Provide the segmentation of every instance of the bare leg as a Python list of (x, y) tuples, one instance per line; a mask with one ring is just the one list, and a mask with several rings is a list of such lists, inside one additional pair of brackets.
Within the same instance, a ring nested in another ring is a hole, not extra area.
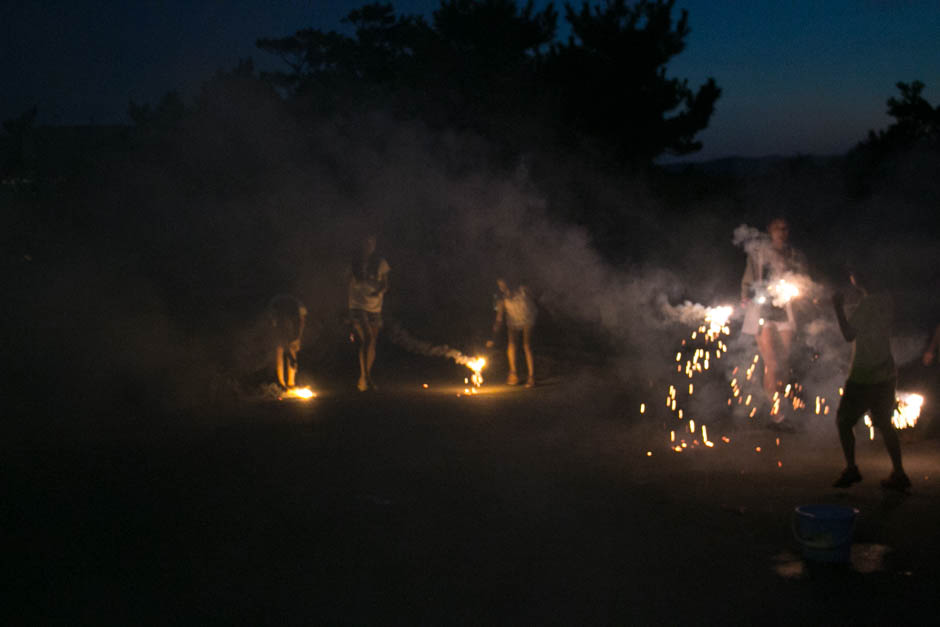
[(284, 347), (279, 345), (276, 349), (276, 366), (277, 380), (281, 387), (287, 387), (285, 383), (284, 360)]
[(889, 426), (884, 428), (880, 429), (883, 440), (891, 460), (893, 468), (893, 472), (900, 474), (904, 474), (900, 444), (898, 435), (896, 430), (889, 422)]
[(513, 329), (509, 328), (507, 330), (508, 341), (507, 348), (507, 358), (510, 370), (507, 382), (508, 384), (513, 385), (518, 382), (518, 378), (516, 366), (516, 333)]
[(842, 411), (842, 406), (841, 404), (837, 413), (836, 422), (841, 445), (846, 463), (846, 466), (850, 468), (855, 467), (855, 438), (853, 429), (858, 420), (859, 416), (852, 416), (846, 411)]
[(764, 367), (763, 388), (769, 400), (772, 399), (775, 391), (777, 391), (777, 381), (778, 367), (774, 343), (773, 331), (771, 330), (770, 326), (765, 324), (758, 332), (756, 339), (761, 357), (764, 362)]
[(894, 474), (904, 474), (900, 444), (897, 432), (891, 421), (895, 406), (895, 395), (892, 389), (890, 396), (886, 394), (884, 400), (871, 408), (872, 423), (880, 430), (886, 448), (892, 463)]
[(531, 341), (532, 327), (525, 327), (522, 332), (523, 344), (523, 348), (525, 355), (528, 372), (528, 379), (527, 386), (533, 386), (535, 381), (534, 376), (534, 360), (531, 348)]
[(365, 372), (366, 378), (369, 384), (372, 384), (371, 371), (375, 360), (376, 354), (377, 340), (379, 332), (379, 326), (370, 324), (368, 327), (369, 334), (365, 365)]
[(289, 353), (290, 359), (287, 368), (287, 387), (292, 388), (295, 386), (296, 375), (297, 371), (297, 358), (298, 352), (291, 349)]
[(795, 332), (791, 329), (776, 329), (780, 340), (780, 349), (778, 357), (778, 375), (787, 379), (784, 383), (789, 383), (790, 363), (790, 359), (792, 344)]
[(367, 333), (360, 321), (355, 321), (353, 324), (356, 335), (359, 341), (358, 351), (358, 355), (360, 370), (360, 376), (358, 382), (358, 389), (363, 392), (367, 387), (367, 344), (368, 338)]

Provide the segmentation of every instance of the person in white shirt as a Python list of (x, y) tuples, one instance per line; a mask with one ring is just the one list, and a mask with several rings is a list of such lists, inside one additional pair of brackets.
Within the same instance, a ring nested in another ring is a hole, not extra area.
[(385, 295), (389, 288), (389, 279), (390, 267), (386, 260), (376, 253), (376, 235), (370, 235), (363, 240), (361, 248), (354, 256), (348, 270), (347, 299), (349, 318), (359, 342), (358, 353), (360, 372), (357, 388), (361, 391), (375, 388), (371, 373), (375, 361), (377, 340), (382, 324), (382, 311)]
[(904, 491), (912, 485), (903, 468), (899, 438), (892, 423), (892, 417), (896, 404), (896, 368), (890, 345), (890, 335), (893, 313), (893, 303), (889, 293), (869, 291), (873, 283), (866, 272), (853, 267), (850, 274), (850, 282), (861, 293), (861, 299), (849, 317), (844, 310), (845, 296), (840, 292), (834, 292), (832, 299), (840, 329), (846, 341), (854, 342), (851, 366), (837, 413), (836, 422), (846, 464), (845, 469), (832, 486), (842, 488), (847, 487), (863, 479), (855, 462), (855, 440), (853, 429), (861, 417), (868, 411), (873, 425), (879, 430), (892, 463), (893, 470), (890, 476), (881, 482), (882, 487)]
[[(501, 278), (496, 281), (499, 291), (496, 304), (496, 317), (493, 327), (493, 334), (498, 333), (503, 323), (506, 323), (508, 340), (507, 347), (507, 358), (510, 371), (507, 380), (507, 385), (516, 385), (519, 381), (516, 365), (516, 356), (518, 339), (520, 334), (528, 372), (526, 387), (534, 387), (535, 383), (534, 359), (531, 347), (532, 332), (537, 318), (537, 307), (526, 286), (521, 285), (512, 291), (505, 280)], [(490, 339), (486, 346), (493, 346), (494, 342)]]
[[(778, 216), (770, 221), (767, 228), (769, 241), (760, 243), (749, 252), (745, 270), (741, 283), (741, 303), (746, 313), (742, 333), (754, 335), (764, 366), (762, 387), (769, 400), (786, 384), (789, 377), (791, 348), (796, 331), (796, 322), (790, 301), (774, 305), (774, 296), (768, 293), (767, 287), (788, 275), (805, 274), (807, 266), (805, 256), (789, 244), (789, 225), (786, 219)], [(779, 413), (772, 417), (778, 425), (783, 419), (783, 414)]]

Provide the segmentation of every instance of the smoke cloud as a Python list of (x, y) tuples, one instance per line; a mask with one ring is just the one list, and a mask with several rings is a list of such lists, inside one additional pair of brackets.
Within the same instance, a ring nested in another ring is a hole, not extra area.
[[(377, 234), (380, 252), (392, 267), (387, 313), (401, 322), (390, 338), (422, 354), (461, 359), (460, 347), (477, 346), (492, 323), (492, 296), (498, 276), (529, 286), (541, 309), (536, 335), (536, 359), (570, 378), (587, 364), (625, 390), (671, 380), (677, 343), (702, 321), (708, 307), (736, 304), (746, 253), (768, 243), (763, 232), (742, 222), (778, 213), (787, 204), (794, 243), (808, 253), (811, 276), (791, 277), (800, 289), (803, 325), (794, 352), (808, 394), (834, 389), (846, 371), (848, 347), (838, 335), (826, 298), (832, 286), (845, 286), (837, 271), (849, 245), (886, 264), (899, 304), (896, 356), (901, 363), (915, 358), (939, 312), (924, 286), (936, 285), (937, 249), (925, 232), (890, 218), (896, 199), (887, 194), (859, 202), (840, 193), (840, 182), (815, 170), (785, 169), (738, 180), (717, 175), (725, 187), (708, 188), (695, 175), (671, 174), (668, 186), (654, 177), (604, 172), (576, 156), (535, 150), (512, 163), (472, 132), (434, 129), (376, 112), (345, 114), (300, 124), (276, 106), (230, 106), (225, 111), (196, 117), (185, 130), (129, 159), (85, 173), (85, 180), (48, 204), (55, 230), (37, 222), (31, 263), (22, 263), (20, 324), (31, 329), (20, 342), (24, 355), (53, 355), (55, 379), (74, 381), (73, 390), (100, 390), (88, 404), (106, 403), (117, 387), (167, 407), (190, 408), (228, 400), (274, 376), (263, 323), (265, 304), (278, 292), (295, 294), (310, 310), (300, 366), (308, 376), (355, 379), (356, 361), (346, 341), (344, 273), (365, 234)], [(724, 387), (734, 365), (749, 363), (755, 352), (753, 338), (738, 333), (741, 312), (736, 310), (727, 358), (713, 368)], [(905, 216), (925, 208), (924, 202), (905, 197)], [(29, 372), (48, 371), (46, 360), (36, 357)], [(414, 337), (441, 338), (434, 345)]]

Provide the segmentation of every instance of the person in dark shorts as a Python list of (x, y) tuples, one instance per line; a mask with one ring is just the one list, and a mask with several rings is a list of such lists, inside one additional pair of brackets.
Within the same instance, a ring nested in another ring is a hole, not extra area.
[(892, 464), (892, 473), (880, 483), (883, 487), (903, 491), (910, 487), (911, 483), (903, 468), (899, 438), (891, 420), (896, 404), (896, 369), (890, 346), (890, 332), (893, 313), (893, 305), (890, 295), (885, 292), (869, 292), (872, 280), (856, 268), (850, 271), (850, 281), (862, 297), (849, 317), (845, 311), (845, 296), (840, 292), (834, 292), (832, 299), (840, 329), (846, 341), (854, 342), (851, 366), (837, 413), (836, 422), (846, 464), (845, 469), (832, 486), (844, 489), (863, 479), (855, 462), (855, 440), (853, 428), (866, 411), (870, 414), (872, 423), (880, 432)]
[(275, 351), (277, 380), (282, 389), (289, 389), (295, 386), (298, 367), (298, 357), (307, 314), (307, 310), (301, 301), (289, 295), (282, 294), (274, 297), (269, 305), (269, 313)]
[(377, 338), (382, 325), (382, 312), (384, 297), (389, 288), (389, 279), (390, 265), (376, 251), (376, 236), (370, 235), (364, 239), (360, 250), (353, 256), (348, 273), (348, 309), (349, 319), (359, 343), (358, 352), (360, 371), (357, 387), (360, 391), (376, 388), (371, 374), (376, 355)]

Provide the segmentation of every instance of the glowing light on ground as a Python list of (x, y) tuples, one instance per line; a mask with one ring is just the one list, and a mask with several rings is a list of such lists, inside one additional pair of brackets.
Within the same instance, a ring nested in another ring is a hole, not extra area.
[(292, 399), (307, 400), (317, 397), (316, 393), (309, 387), (295, 387), (283, 392), (279, 398), (282, 399)]
[(470, 378), (475, 388), (478, 388), (482, 386), (484, 380), (481, 374), (487, 363), (485, 358), (481, 356), (468, 360), (463, 364), (473, 372)]

